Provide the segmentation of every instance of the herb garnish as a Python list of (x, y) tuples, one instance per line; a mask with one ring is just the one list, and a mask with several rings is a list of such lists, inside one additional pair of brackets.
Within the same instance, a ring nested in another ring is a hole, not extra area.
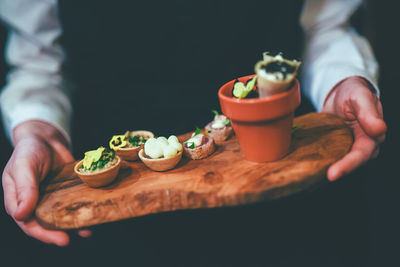
[(127, 138), (129, 142), (130, 143), (134, 146), (139, 146), (146, 143), (147, 139), (145, 137), (138, 135), (134, 135), (136, 136), (127, 136)]
[[(101, 153), (101, 156), (97, 159), (98, 157), (97, 156), (95, 160), (90, 160), (92, 161), (90, 165), (91, 166), (86, 167), (83, 165), (82, 164), (81, 169), (87, 170), (94, 171), (97, 169), (101, 169), (102, 168), (115, 158), (115, 152), (107, 148), (103, 148), (105, 149), (101, 151), (101, 150), (95, 151)], [(90, 157), (90, 155), (85, 153), (85, 157), (88, 156)]]
[(195, 148), (195, 144), (194, 141), (190, 141), (192, 138), (200, 134), (201, 132), (200, 128), (196, 127), (195, 133), (193, 134), (191, 138), (184, 142), (184, 144), (188, 144), (187, 147), (191, 149), (194, 149)]
[(246, 85), (241, 82), (237, 80), (236, 80), (234, 84), (233, 95), (238, 98), (241, 99), (246, 97), (253, 89), (255, 85), (257, 80), (257, 76), (254, 77), (246, 82)]

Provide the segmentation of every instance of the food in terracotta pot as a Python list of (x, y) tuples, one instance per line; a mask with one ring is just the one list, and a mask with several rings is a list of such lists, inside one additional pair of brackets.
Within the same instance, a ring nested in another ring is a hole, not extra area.
[(233, 129), (229, 119), (225, 116), (220, 114), (215, 110), (211, 111), (215, 114), (214, 119), (214, 120), (206, 125), (205, 128), (208, 134), (208, 135), (212, 137), (216, 145), (220, 145), (232, 135)]
[(128, 131), (123, 135), (117, 135), (113, 136), (109, 143), (110, 148), (114, 150), (118, 156), (125, 160), (129, 161), (133, 161), (138, 159), (138, 153), (143, 146), (149, 138), (154, 137), (153, 132), (140, 130), (141, 131)]
[(108, 184), (113, 181), (116, 177), (118, 173), (121, 161), (119, 157), (115, 155), (115, 152), (103, 147), (99, 147), (98, 149), (86, 152), (84, 159), (77, 163), (74, 169), (75, 173), (79, 176), (81, 180), (87, 184), (92, 187), (97, 187), (102, 186)]
[(240, 99), (245, 98), (257, 98), (259, 97), (257, 85), (257, 76), (252, 77), (254, 78), (249, 78), (245, 83), (241, 82), (237, 79), (235, 80), (233, 89), (232, 94), (235, 97)]
[(201, 130), (197, 128), (195, 132), (192, 134), (191, 138), (184, 142), (183, 148), (184, 152), (185, 155), (190, 158), (195, 160), (200, 159), (202, 159), (208, 156), (214, 152), (215, 148), (214, 140), (211, 136), (204, 134), (199, 131)]
[(290, 60), (283, 58), (281, 54), (274, 56), (270, 56), (267, 51), (263, 55), (263, 60), (258, 62), (255, 66), (255, 71), (257, 75), (257, 84), (259, 96), (261, 98), (268, 97), (268, 96), (286, 91), (290, 86), (296, 77), (298, 69), (301, 63), (301, 62), (294, 60)]
[(156, 138), (153, 137), (147, 140), (144, 146), (144, 148), (139, 151), (139, 157), (146, 166), (153, 170), (158, 171), (163, 171), (171, 169), (175, 167), (180, 160), (182, 156), (182, 145), (176, 136), (171, 135), (168, 139), (164, 137), (160, 137)]

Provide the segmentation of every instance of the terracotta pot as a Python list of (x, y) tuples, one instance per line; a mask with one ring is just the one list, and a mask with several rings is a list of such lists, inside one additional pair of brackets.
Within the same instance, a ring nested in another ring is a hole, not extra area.
[(117, 162), (115, 165), (109, 168), (102, 170), (98, 172), (88, 174), (80, 172), (79, 170), (82, 164), (83, 164), (83, 160), (82, 160), (75, 165), (74, 170), (75, 172), (81, 180), (89, 186), (94, 188), (104, 186), (110, 184), (117, 176), (121, 165), (121, 161), (120, 157), (116, 156)]
[[(264, 98), (240, 99), (232, 97), (232, 91), (235, 79), (221, 86), (218, 93), (222, 111), (224, 115), (230, 118), (244, 156), (249, 160), (257, 162), (265, 162), (277, 160), (285, 156), (290, 148), (292, 125), (293, 121), (294, 111), (300, 104), (300, 89), (299, 82), (296, 80), (291, 88), (287, 91)], [(255, 75), (250, 75), (238, 79), (244, 83)]]

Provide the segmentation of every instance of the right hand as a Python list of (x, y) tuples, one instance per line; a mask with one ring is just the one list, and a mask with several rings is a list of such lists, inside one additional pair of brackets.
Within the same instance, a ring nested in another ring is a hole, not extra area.
[[(4, 193), (4, 199), (6, 211), (26, 234), (46, 243), (55, 244), (59, 246), (66, 246), (69, 242), (69, 236), (66, 232), (45, 229), (35, 220), (34, 212), (39, 196), (39, 185), (49, 172), (67, 163), (74, 161), (73, 157), (67, 146), (67, 142), (60, 132), (53, 126), (47, 123), (40, 121), (31, 120), (21, 123), (14, 129), (12, 138), (15, 146), (13, 153), (6, 166), (3, 173), (2, 181)], [(78, 233), (83, 237), (91, 236), (91, 232), (87, 230), (82, 230)]]

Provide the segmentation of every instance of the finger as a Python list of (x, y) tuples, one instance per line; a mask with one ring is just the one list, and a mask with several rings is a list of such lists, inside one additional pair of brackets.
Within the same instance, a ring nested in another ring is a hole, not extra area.
[(383, 143), (386, 138), (386, 134), (381, 134), (383, 135), (380, 135), (374, 138), (378, 144), (379, 144)]
[(32, 219), (30, 219), (26, 221), (16, 221), (16, 222), (19, 226), (26, 234), (43, 242), (50, 244), (54, 244), (60, 246), (65, 246), (69, 244), (69, 236), (65, 232), (53, 230), (48, 230), (39, 225), (37, 221), (31, 218)]
[(17, 220), (24, 220), (30, 217), (35, 207), (38, 200), (38, 185), (37, 174), (33, 169), (28, 166), (29, 162), (20, 159), (21, 167), (19, 168), (14, 168), (12, 174), (12, 178), (15, 183), (15, 187), (17, 198), (16, 202), (18, 206), (17, 210), (14, 212), (13, 217)]
[(364, 91), (366, 92), (357, 95), (357, 97), (352, 100), (354, 106), (357, 114), (356, 115), (359, 122), (362, 128), (368, 135), (372, 137), (376, 137), (382, 135), (386, 132), (387, 128), (386, 124), (382, 118), (382, 111), (380, 102), (370, 91)]
[(14, 216), (13, 215), (17, 209), (18, 205), (17, 204), (17, 194), (15, 188), (15, 184), (8, 172), (9, 172), (7, 167), (6, 165), (5, 171), (4, 169), (2, 183), (4, 195), (4, 202), (5, 208), (7, 212), (10, 216)]
[(327, 172), (327, 176), (328, 180), (332, 181), (336, 180), (344, 175), (349, 173), (370, 159), (377, 146), (376, 142), (372, 139), (365, 135), (357, 136), (350, 152), (346, 155), (340, 160), (335, 163), (329, 168)]
[(78, 233), (78, 235), (84, 238), (88, 238), (88, 237), (92, 236), (92, 231), (87, 229), (82, 229), (84, 230), (79, 230)]
[(377, 158), (379, 154), (380, 150), (379, 146), (378, 148), (377, 146), (373, 152), (371, 157), (373, 158)]
[(63, 144), (59, 142), (54, 142), (53, 141), (52, 146), (54, 150), (54, 160), (53, 158), (54, 164), (54, 168), (56, 168), (67, 163), (73, 162), (75, 160), (72, 154), (68, 148)]

